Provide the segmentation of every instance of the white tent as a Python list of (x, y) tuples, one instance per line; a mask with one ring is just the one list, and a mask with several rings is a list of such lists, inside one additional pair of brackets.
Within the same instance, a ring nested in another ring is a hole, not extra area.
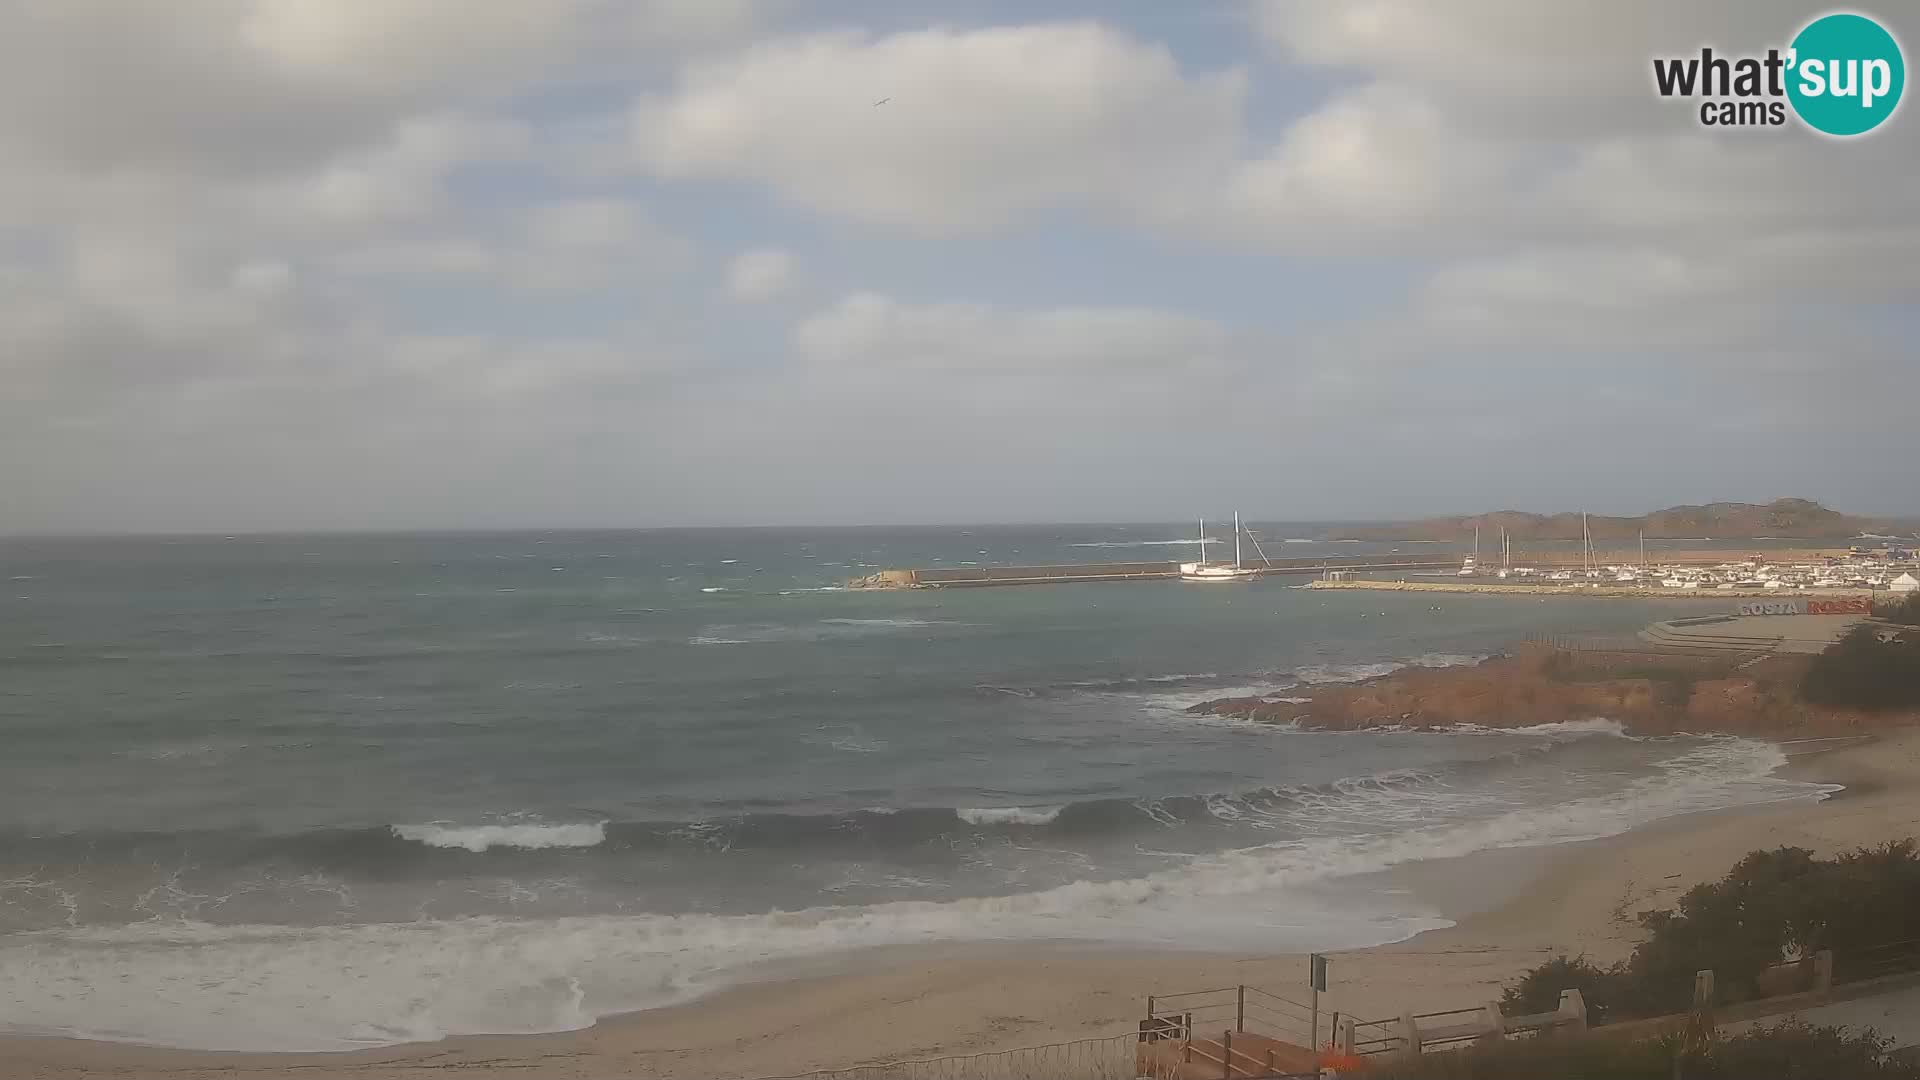
[(1912, 573), (1903, 573), (1891, 581), (1889, 585), (1890, 590), (1894, 592), (1912, 592), (1920, 588), (1920, 579), (1916, 579)]

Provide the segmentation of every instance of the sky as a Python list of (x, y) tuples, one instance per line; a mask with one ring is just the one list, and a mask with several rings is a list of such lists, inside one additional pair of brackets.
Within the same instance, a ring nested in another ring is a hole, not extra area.
[[(1427, 0), (944, 3), (771, 0), (0, 0), (0, 533), (1171, 520), (1240, 512), (1264, 520), (1380, 519), (1507, 508), (1635, 513), (1675, 503), (1805, 496), (1860, 514), (1919, 514), (1920, 120), (1910, 103), (1871, 136), (1836, 141), (1800, 127), (1715, 130), (1652, 90), (1651, 58), (1782, 45), (1824, 5), (1775, 1)], [(1880, 15), (1913, 55), (1920, 15), (1888, 3)]]

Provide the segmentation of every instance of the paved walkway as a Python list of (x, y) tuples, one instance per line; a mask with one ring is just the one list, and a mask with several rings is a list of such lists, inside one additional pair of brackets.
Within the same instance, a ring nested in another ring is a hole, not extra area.
[(1654, 624), (1641, 635), (1669, 644), (1688, 643), (1704, 647), (1720, 645), (1736, 649), (1751, 648), (1756, 641), (1778, 639), (1777, 652), (1820, 653), (1865, 617), (1858, 615), (1779, 615), (1775, 616), (1735, 616), (1710, 622), (1692, 623), (1682, 620)]
[(1873, 1029), (1881, 1035), (1894, 1038), (1896, 1047), (1920, 1046), (1920, 985), (1884, 994), (1822, 1005), (1794, 1013), (1773, 1016), (1760, 1020), (1721, 1025), (1719, 1029), (1724, 1034), (1736, 1034), (1755, 1027), (1773, 1026), (1793, 1016), (1815, 1025)]

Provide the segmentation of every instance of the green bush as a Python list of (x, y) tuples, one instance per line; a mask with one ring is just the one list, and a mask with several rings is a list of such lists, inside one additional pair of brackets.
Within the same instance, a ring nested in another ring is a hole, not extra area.
[(1710, 1080), (1920, 1080), (1920, 1065), (1889, 1057), (1891, 1043), (1870, 1031), (1855, 1033), (1832, 1027), (1812, 1027), (1796, 1020), (1686, 1050), (1676, 1036), (1634, 1041), (1600, 1035), (1534, 1039), (1427, 1054), (1418, 1059), (1387, 1061), (1366, 1074), (1383, 1080)]
[(1616, 969), (1604, 969), (1590, 963), (1584, 956), (1571, 957), (1562, 954), (1529, 971), (1518, 983), (1505, 989), (1500, 1004), (1503, 1015), (1516, 1016), (1553, 1012), (1558, 1008), (1561, 994), (1566, 989), (1578, 989), (1587, 1007), (1590, 1024), (1603, 1024), (1623, 996), (1624, 982), (1622, 974)]
[(1643, 912), (1639, 920), (1649, 934), (1625, 965), (1628, 1000), (1620, 1003), (1628, 1015), (1661, 1015), (1685, 1010), (1691, 1004), (1694, 973), (1705, 968), (1715, 971), (1717, 997), (1722, 1001), (1738, 1001), (1754, 996), (1754, 981), (1761, 971), (1780, 962), (1790, 942), (1789, 923), (1797, 915), (1804, 916), (1808, 906), (1800, 900), (1816, 865), (1811, 852), (1796, 847), (1750, 853), (1721, 882), (1696, 886), (1681, 897), (1677, 911)]
[(1648, 934), (1626, 962), (1602, 969), (1581, 958), (1556, 957), (1529, 972), (1503, 993), (1502, 1010), (1510, 1015), (1552, 1011), (1563, 989), (1580, 988), (1593, 1024), (1621, 1018), (1667, 1015), (1688, 1010), (1696, 971), (1714, 970), (1717, 1000), (1726, 1004), (1757, 996), (1757, 976), (1786, 957), (1831, 949), (1842, 967), (1848, 955), (1885, 943), (1920, 939), (1920, 843), (1906, 839), (1821, 860), (1802, 848), (1750, 852), (1722, 881), (1697, 886), (1680, 897), (1676, 910), (1642, 912), (1639, 919)]
[(1905, 595), (1898, 599), (1889, 598), (1878, 601), (1875, 605), (1877, 615), (1891, 622), (1912, 626), (1920, 626), (1920, 590)]
[(1881, 640), (1881, 628), (1864, 622), (1813, 659), (1802, 680), (1801, 697), (1812, 703), (1870, 710), (1887, 710), (1920, 706), (1920, 634), (1908, 633), (1892, 641)]
[(1818, 869), (1791, 898), (1786, 946), (1809, 953), (1826, 948), (1842, 955), (1885, 943), (1920, 939), (1920, 848), (1912, 837), (1873, 848), (1862, 848), (1816, 865)]

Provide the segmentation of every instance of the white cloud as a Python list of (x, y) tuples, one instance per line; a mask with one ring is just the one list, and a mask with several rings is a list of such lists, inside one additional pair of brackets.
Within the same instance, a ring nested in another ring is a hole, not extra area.
[(1605, 3), (1543, 4), (1522, 0), (1463, 0), (1439, 5), (1415, 0), (1253, 0), (1254, 21), (1281, 56), (1304, 64), (1366, 71), (1381, 79), (1421, 86), (1434, 101), (1446, 104), (1463, 128), (1552, 137), (1591, 131), (1669, 128), (1676, 117), (1671, 104), (1654, 100), (1650, 62), (1655, 55), (1684, 55), (1709, 43), (1722, 51), (1784, 45), (1812, 10), (1795, 0), (1713, 0), (1677, 5), (1658, 0), (1611, 0)]
[(1011, 376), (1141, 375), (1171, 383), (1189, 375), (1225, 373), (1238, 365), (1232, 333), (1218, 323), (1173, 312), (1139, 308), (1063, 308), (1012, 312), (972, 303), (909, 304), (871, 292), (853, 294), (796, 325), (792, 337), (797, 350), (810, 359), (860, 373), (893, 376), (930, 372)]
[(1138, 209), (1190, 196), (1195, 182), (1223, 168), (1236, 154), (1245, 77), (1238, 71), (1189, 76), (1168, 50), (1096, 23), (1064, 23), (969, 30), (929, 29), (876, 37), (850, 32), (777, 39), (727, 58), (699, 61), (683, 71), (671, 93), (642, 99), (634, 112), (633, 137), (639, 163), (661, 176), (685, 180), (734, 180), (763, 184), (788, 203), (861, 221), (928, 229), (950, 229), (995, 224), (1027, 211), (1049, 208)]
[(637, 204), (621, 199), (591, 198), (555, 201), (484, 217), (451, 213), (408, 235), (373, 239), (343, 247), (331, 263), (343, 272), (356, 275), (401, 276), (489, 281), (519, 289), (547, 291), (577, 291), (637, 285), (688, 266), (695, 257), (689, 240), (658, 223)]
[(267, 260), (249, 262), (234, 268), (231, 281), (234, 287), (244, 293), (268, 299), (287, 293), (295, 281), (295, 272), (285, 262)]
[(727, 276), (727, 291), (735, 298), (743, 301), (756, 302), (770, 299), (785, 291), (792, 284), (795, 272), (795, 259), (791, 252), (777, 249), (758, 249), (745, 252), (736, 257), (729, 266)]
[(1412, 88), (1377, 84), (1337, 98), (1294, 123), (1271, 152), (1241, 165), (1229, 178), (1214, 220), (1241, 237), (1251, 227), (1254, 237), (1280, 247), (1323, 244), (1330, 235), (1364, 243), (1373, 234), (1399, 232), (1484, 216), (1487, 199), (1515, 163), (1505, 152), (1459, 130), (1442, 111)]
[(378, 139), (396, 117), (434, 111), (451, 100), (482, 109), (527, 84), (630, 70), (637, 54), (652, 58), (681, 47), (717, 42), (750, 29), (761, 7), (738, 0), (717, 0), (703, 9), (688, 0), (548, 0), (536, 4), (452, 3), (428, 0), (331, 3), (308, 0), (175, 0), (162, 4), (126, 4), (112, 0), (63, 0), (8, 5), (0, 32), (0, 149), (89, 168), (163, 168), (195, 172), (289, 172)]

